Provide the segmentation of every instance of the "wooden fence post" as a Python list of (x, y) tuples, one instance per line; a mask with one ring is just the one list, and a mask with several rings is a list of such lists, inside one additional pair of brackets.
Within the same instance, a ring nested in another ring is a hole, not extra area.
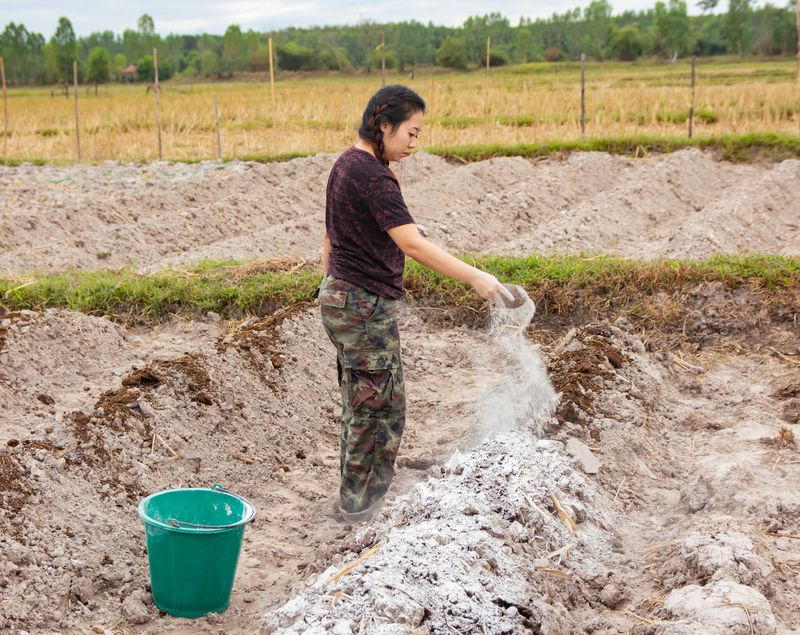
[[(269, 37), (268, 41), (269, 63), (270, 82), (271, 98), (271, 103), (274, 109), (274, 78), (273, 55), (273, 50), (272, 37)], [(275, 123), (273, 120), (273, 126)], [(274, 111), (273, 116), (274, 118)]]
[(585, 78), (586, 60), (586, 56), (583, 52), (581, 55), (581, 129), (582, 135), (585, 135), (586, 127), (585, 95)]
[(491, 41), (491, 37), (489, 36), (487, 37), (486, 54), (486, 75), (488, 76), (490, 73), (490, 59)]
[(2, 77), (2, 87), (4, 107), (4, 160), (7, 161), (8, 157), (8, 112), (7, 101), (6, 80), (4, 62), (4, 58), (0, 56), (0, 74)]
[(80, 139), (79, 113), (78, 102), (78, 84), (77, 61), (76, 59), (73, 64), (74, 101), (76, 136), (77, 159), (80, 164), (82, 159)]
[(217, 157), (218, 161), (221, 160), (221, 146), (220, 125), (220, 121), (218, 103), (218, 96), (214, 95), (214, 110), (216, 126), (216, 135), (217, 153)]
[(157, 125), (158, 141), (158, 157), (160, 161), (162, 158), (162, 145), (161, 122), (160, 95), (159, 86), (157, 52), (156, 47), (153, 50), (154, 78), (154, 90), (156, 102)]
[(691, 62), (691, 102), (689, 111), (688, 136), (691, 139), (693, 135), (693, 123), (695, 107), (696, 89), (696, 56), (693, 54)]

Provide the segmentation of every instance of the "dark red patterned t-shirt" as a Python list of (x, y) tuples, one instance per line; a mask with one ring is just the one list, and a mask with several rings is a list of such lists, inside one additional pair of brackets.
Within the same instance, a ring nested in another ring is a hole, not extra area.
[(340, 155), (332, 168), (327, 185), (326, 216), (326, 231), (331, 244), (328, 273), (335, 278), (347, 280), (377, 295), (397, 299), (403, 296), (404, 255), (388, 234), (387, 230), (414, 222), (402, 196), (397, 179), (379, 160), (366, 151), (351, 147)]

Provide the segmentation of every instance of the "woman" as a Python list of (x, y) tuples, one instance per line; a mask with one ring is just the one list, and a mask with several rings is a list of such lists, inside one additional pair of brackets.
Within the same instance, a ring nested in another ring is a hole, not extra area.
[(363, 114), (358, 142), (340, 156), (332, 168), (327, 185), (326, 228), (323, 250), (324, 276), (319, 296), (323, 325), (337, 350), (338, 374), (343, 403), (340, 448), (340, 511), (345, 520), (356, 521), (368, 517), (380, 507), (394, 475), (394, 466), (405, 422), (405, 398), (397, 320), (398, 302), (403, 296), (403, 275), (405, 255), (441, 274), (469, 283), (482, 298), (493, 299), (499, 294), (510, 295), (495, 277), (464, 263), (423, 238), (405, 204), (396, 178), (388, 166), (390, 161), (398, 161), (412, 154), (422, 129), (425, 102), (410, 88), (393, 84), (381, 89), (371, 98)]

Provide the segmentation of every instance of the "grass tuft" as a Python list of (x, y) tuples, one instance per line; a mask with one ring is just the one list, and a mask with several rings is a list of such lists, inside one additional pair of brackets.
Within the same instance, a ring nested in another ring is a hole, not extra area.
[[(169, 269), (148, 275), (125, 269), (88, 271), (72, 270), (63, 273), (16, 278), (0, 278), (0, 308), (9, 311), (25, 309), (40, 310), (58, 307), (127, 322), (156, 323), (176, 314), (200, 317), (210, 311), (232, 318), (247, 314), (263, 315), (283, 306), (311, 300), (320, 280), (319, 264), (298, 259), (274, 259), (266, 261), (203, 261), (186, 269)], [(588, 298), (610, 307), (634, 304), (646, 313), (653, 295), (673, 292), (702, 283), (717, 282), (730, 289), (744, 287), (771, 292), (789, 291), (795, 295), (800, 287), (800, 257), (722, 255), (700, 260), (666, 259), (643, 261), (607, 256), (573, 255), (569, 256), (531, 256), (527, 258), (483, 256), (462, 258), (506, 282), (524, 287), (543, 311), (561, 315)], [(448, 279), (410, 261), (405, 271), (409, 300), (428, 305), (477, 311), (486, 305), (466, 284)]]

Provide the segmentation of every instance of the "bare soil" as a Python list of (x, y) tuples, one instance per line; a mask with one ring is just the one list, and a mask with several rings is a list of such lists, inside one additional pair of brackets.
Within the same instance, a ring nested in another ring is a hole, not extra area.
[[(645, 298), (646, 324), (617, 309), (601, 315), (541, 311), (519, 341), (498, 338), (498, 330), (447, 321), (437, 309), (411, 305), (404, 309), (401, 326), (410, 413), (388, 506), (368, 523), (350, 527), (336, 516), (339, 399), (333, 350), (311, 304), (243, 320), (182, 320), (136, 328), (64, 310), (0, 313), (0, 588), (0, 629), (5, 632), (222, 633), (282, 632), (461, 633), (785, 633), (800, 632), (800, 427), (800, 293), (703, 286)], [(507, 158), (457, 168), (424, 154), (403, 167), (400, 174), (417, 218), (435, 240), (463, 251), (593, 250), (641, 255), (752, 251), (797, 254), (798, 161), (769, 165), (731, 165), (690, 150), (639, 162), (595, 153), (539, 163)], [(16, 276), (32, 270), (129, 265), (147, 269), (209, 257), (313, 256), (317, 255), (324, 176), (333, 158), (322, 156), (278, 165), (179, 165), (3, 168), (0, 273)], [(143, 527), (135, 512), (138, 500), (155, 490), (220, 482), (254, 502), (259, 516), (247, 530), (229, 611), (192, 621), (168, 617), (151, 604)], [(527, 383), (537, 362), (547, 369), (550, 384)], [(337, 577), (359, 557), (360, 567)], [(547, 403), (549, 384), (560, 398)]]
[[(395, 167), (410, 209), (426, 234), (441, 245), (460, 252), (507, 254), (598, 252), (648, 258), (658, 255), (700, 257), (716, 253), (753, 253), (800, 254), (800, 160), (745, 165), (723, 163), (695, 149), (640, 160), (599, 153), (575, 153), (563, 159), (500, 158), (467, 165), (452, 165), (437, 156), (419, 153)], [(317, 260), (321, 252), (325, 183), (335, 155), (322, 155), (275, 164), (232, 162), (221, 165), (156, 163), (141, 166), (115, 163), (76, 167), (0, 167), (0, 275), (63, 270), (68, 267), (93, 268), (129, 266), (139, 269), (155, 269), (208, 259), (270, 258), (281, 255)]]

